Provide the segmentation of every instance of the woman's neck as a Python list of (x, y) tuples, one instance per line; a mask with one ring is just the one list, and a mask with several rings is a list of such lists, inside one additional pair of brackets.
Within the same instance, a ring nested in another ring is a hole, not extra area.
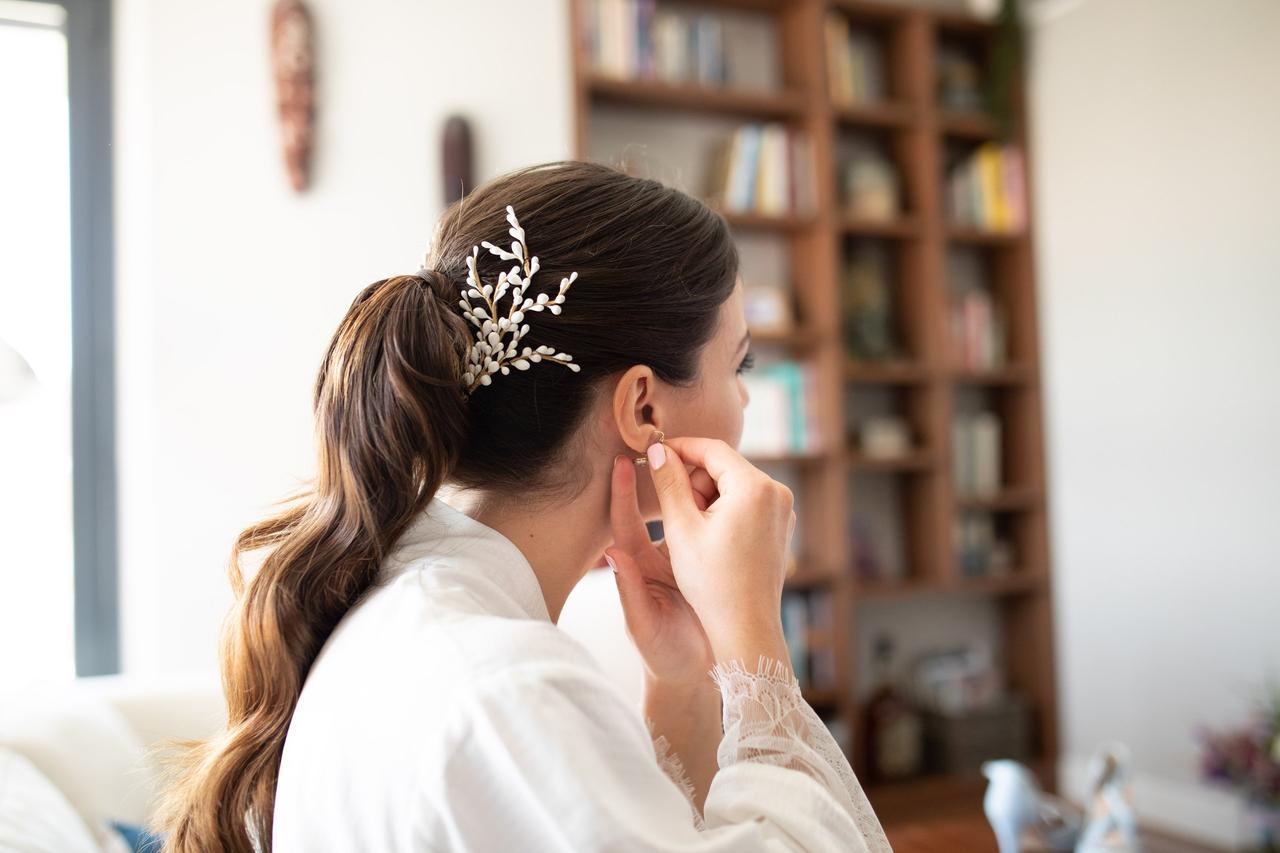
[(518, 502), (471, 490), (442, 490), (449, 504), (473, 519), (499, 532), (515, 544), (531, 565), (539, 583), (552, 622), (556, 622), (571, 591), (591, 568), (604, 564), (603, 551), (613, 540), (609, 525), (607, 485), (609, 481), (607, 469), (603, 477), (598, 474), (591, 476), (589, 486), (580, 494), (568, 502), (556, 504), (553, 508), (525, 509)]

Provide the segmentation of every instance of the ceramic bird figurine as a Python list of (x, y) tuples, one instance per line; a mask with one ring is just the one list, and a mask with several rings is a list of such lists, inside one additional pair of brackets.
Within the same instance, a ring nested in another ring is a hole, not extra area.
[(1021, 853), (1024, 833), (1030, 832), (1051, 851), (1072, 851), (1079, 832), (1079, 822), (1063, 801), (1042, 791), (1030, 770), (1020, 763), (1010, 760), (996, 760), (983, 763), (982, 771), (989, 781), (984, 798), (984, 811), (996, 836), (999, 853)]
[(291, 185), (295, 191), (302, 191), (309, 183), (314, 121), (314, 47), (313, 28), (310, 13), (300, 0), (278, 0), (273, 7), (271, 19), (271, 57), (284, 158)]
[(1101, 748), (1092, 757), (1089, 767), (1089, 792), (1091, 799), (1087, 814), (1087, 821), (1075, 853), (1141, 853), (1141, 846), (1129, 783), (1129, 751), (1122, 743), (1112, 743)]

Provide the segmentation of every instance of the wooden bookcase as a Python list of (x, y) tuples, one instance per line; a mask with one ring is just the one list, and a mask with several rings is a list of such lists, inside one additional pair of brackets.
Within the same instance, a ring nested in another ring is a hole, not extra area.
[[(826, 442), (819, 454), (757, 461), (789, 465), (798, 480), (800, 566), (788, 580), (788, 589), (827, 588), (833, 596), (835, 623), (821, 641), (833, 643), (839, 679), (835, 690), (809, 693), (816, 711), (839, 717), (852, 735), (851, 762), (861, 776), (865, 770), (861, 731), (868, 651), (858, 625), (885, 618), (883, 609), (928, 603), (935, 613), (979, 603), (991, 617), (1006, 683), (1030, 701), (1033, 766), (1046, 789), (1054, 789), (1058, 738), (1036, 299), (1031, 228), (1012, 234), (951, 227), (946, 216), (944, 151), (994, 138), (994, 124), (987, 115), (953, 113), (939, 106), (935, 93), (937, 46), (953, 40), (987, 52), (994, 35), (992, 26), (955, 13), (862, 0), (685, 0), (678, 7), (759, 19), (772, 29), (780, 85), (770, 89), (716, 88), (604, 76), (592, 68), (585, 44), (582, 0), (570, 0), (577, 157), (618, 164), (630, 127), (671, 125), (642, 148), (642, 159), (664, 159), (666, 150), (745, 121), (782, 121), (809, 134), (817, 179), (814, 214), (775, 216), (724, 212), (737, 237), (771, 239), (785, 247), (785, 268), (799, 312), (800, 332), (780, 337), (753, 336), (756, 346), (779, 347), (818, 366), (816, 407)], [(847, 354), (841, 331), (841, 272), (851, 240), (879, 241), (894, 257), (894, 306), (909, 357), (897, 363), (858, 363)], [(1000, 369), (970, 370), (953, 367), (948, 344), (948, 257), (958, 251), (979, 258), (989, 287), (1005, 313), (1009, 358)], [(902, 580), (861, 583), (853, 574), (849, 515), (859, 504), (859, 481), (869, 477), (888, 478), (900, 494), (908, 572)], [(907, 214), (894, 222), (865, 222), (843, 215), (837, 176), (841, 138), (849, 134), (872, 134), (884, 141), (901, 175)], [(888, 101), (857, 107), (834, 105), (825, 82), (824, 17), (833, 11), (877, 35), (885, 52)], [(980, 498), (962, 497), (953, 484), (951, 424), (958, 406), (975, 396), (1001, 415), (1004, 488)], [(867, 785), (869, 797), (885, 823), (962, 813), (978, 814), (985, 781), (977, 772)], [(847, 405), (868, 389), (895, 398), (923, 444), (902, 460), (865, 459), (848, 441)], [(1004, 576), (967, 578), (955, 566), (953, 530), (960, 513), (989, 512), (1014, 545), (1014, 567)], [(1029, 162), (1023, 121), (1015, 136)]]

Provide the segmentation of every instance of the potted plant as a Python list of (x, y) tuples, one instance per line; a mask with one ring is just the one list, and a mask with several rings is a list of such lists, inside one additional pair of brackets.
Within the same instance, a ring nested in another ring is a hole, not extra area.
[(1217, 731), (1202, 728), (1200, 735), (1202, 750), (1201, 772), (1204, 778), (1234, 788), (1244, 795), (1247, 807), (1246, 818), (1248, 835), (1259, 851), (1280, 851), (1280, 683), (1271, 686), (1247, 724), (1237, 728)]

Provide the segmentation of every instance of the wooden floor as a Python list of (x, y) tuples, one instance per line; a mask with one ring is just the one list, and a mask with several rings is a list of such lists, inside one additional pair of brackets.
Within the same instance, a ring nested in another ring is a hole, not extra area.
[[(995, 838), (985, 819), (961, 818), (929, 822), (886, 826), (885, 830), (895, 853), (998, 853)], [(1217, 853), (1213, 849), (1158, 833), (1143, 832), (1143, 853)]]

